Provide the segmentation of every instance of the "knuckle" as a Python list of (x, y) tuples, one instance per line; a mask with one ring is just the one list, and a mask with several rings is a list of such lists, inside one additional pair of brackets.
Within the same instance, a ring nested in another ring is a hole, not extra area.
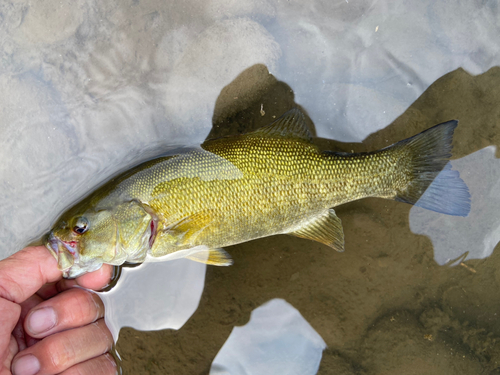
[(90, 313), (93, 318), (92, 322), (93, 321), (95, 321), (102, 317), (104, 312), (104, 307), (100, 298), (97, 294), (90, 292), (87, 291), (87, 297), (89, 300), (89, 305)]
[(43, 340), (43, 344), (41, 350), (41, 354), (40, 358), (43, 358), (44, 366), (54, 372), (59, 372), (63, 370), (68, 367), (75, 355), (74, 348), (71, 342), (68, 340), (60, 338), (57, 339), (50, 336)]
[(82, 366), (77, 365), (63, 372), (61, 375), (84, 375), (88, 374), (88, 373), (85, 368), (82, 368)]
[(99, 341), (103, 343), (105, 348), (104, 352), (107, 352), (111, 347), (113, 343), (113, 339), (111, 333), (105, 323), (103, 319), (100, 319), (93, 323), (93, 325), (95, 329), (98, 333), (96, 334), (100, 335)]
[(107, 354), (100, 356), (78, 364), (70, 368), (62, 373), (61, 375), (105, 375), (117, 374), (117, 366), (114, 360), (108, 352)]
[(67, 297), (68, 299), (65, 304), (65, 313), (67, 317), (67, 321), (72, 322), (89, 322), (94, 321), (98, 318), (99, 314), (99, 307), (95, 300), (93, 296), (90, 292), (83, 290), (75, 290), (68, 293)]
[(22, 289), (18, 283), (6, 273), (4, 275), (0, 275), (0, 296), (5, 299), (9, 301), (14, 302), (16, 298), (14, 297), (17, 295), (21, 295)]
[[(36, 356), (39, 358), (45, 371), (49, 373), (59, 373), (78, 363), (81, 363), (97, 356), (101, 356), (112, 348), (113, 342), (111, 334), (101, 318), (98, 321), (85, 326), (55, 334), (47, 337), (41, 341), (38, 345)], [(77, 365), (73, 371), (81, 371)], [(94, 371), (91, 375), (97, 375)]]

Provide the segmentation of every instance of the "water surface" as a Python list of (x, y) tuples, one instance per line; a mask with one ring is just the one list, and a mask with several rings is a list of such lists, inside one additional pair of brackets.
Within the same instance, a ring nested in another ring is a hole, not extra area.
[[(235, 326), (247, 324), (253, 310), (278, 297), (294, 307), (326, 343), (319, 374), (474, 374), (498, 372), (499, 305), (498, 246), (498, 157), (500, 105), (499, 8), (495, 1), (430, 0), (396, 4), (390, 1), (244, 1), (118, 1), (96, 2), (91, 0), (30, 2), (18, 0), (0, 4), (0, 153), (3, 162), (0, 171), (2, 257), (13, 253), (48, 230), (60, 212), (109, 176), (173, 147), (199, 144), (207, 137), (241, 133), (263, 126), (296, 105), (304, 110), (322, 148), (352, 152), (374, 150), (404, 139), (440, 122), (459, 119), (454, 141), (454, 163), (471, 189), (473, 204), (470, 218), (431, 217), (402, 203), (371, 199), (351, 203), (335, 209), (344, 224), (346, 252), (339, 254), (320, 244), (283, 235), (229, 247), (235, 265), (226, 268), (206, 267), (206, 277), (195, 278), (204, 290), (195, 313), (179, 330), (141, 331), (123, 328), (117, 345), (125, 373), (178, 374), (206, 373)], [(144, 284), (157, 297), (176, 294), (174, 285)], [(141, 305), (130, 292), (126, 304)], [(185, 278), (177, 284), (196, 282)]]

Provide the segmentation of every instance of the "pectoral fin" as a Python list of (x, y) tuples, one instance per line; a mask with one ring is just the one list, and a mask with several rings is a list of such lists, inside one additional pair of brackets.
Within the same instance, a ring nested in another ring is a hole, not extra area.
[(185, 258), (202, 263), (219, 266), (228, 266), (233, 264), (233, 261), (230, 256), (225, 250), (221, 249), (206, 249), (208, 250), (203, 250), (190, 255)]
[(187, 216), (165, 229), (166, 233), (173, 238), (175, 238), (177, 247), (191, 244), (202, 231), (213, 222), (213, 215), (212, 210), (206, 210)]
[(337, 251), (342, 252), (344, 251), (344, 235), (341, 220), (338, 218), (333, 209), (329, 209), (327, 212), (311, 221), (302, 228), (288, 234), (298, 237), (313, 240), (324, 244), (331, 247)]

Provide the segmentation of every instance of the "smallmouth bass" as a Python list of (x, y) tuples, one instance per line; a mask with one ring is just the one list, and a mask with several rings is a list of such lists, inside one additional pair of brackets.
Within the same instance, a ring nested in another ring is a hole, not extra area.
[(457, 122), (451, 121), (437, 125), (419, 134), (378, 151), (353, 154), (320, 151), (313, 143), (301, 110), (293, 109), (271, 124), (251, 133), (205, 141), (200, 148), (177, 155), (159, 158), (145, 163), (111, 180), (61, 215), (47, 237), (46, 246), (58, 260), (58, 267), (66, 277), (75, 277), (100, 268), (102, 264), (120, 265), (125, 262), (140, 263), (147, 259), (185, 257), (192, 260), (215, 265), (230, 265), (232, 260), (222, 247), (276, 234), (287, 234), (320, 242), (338, 251), (344, 251), (344, 238), (342, 225), (333, 208), (347, 202), (367, 197), (377, 197), (400, 201), (450, 215), (467, 216), (470, 210), (470, 196), (467, 186), (449, 164), (452, 138)]

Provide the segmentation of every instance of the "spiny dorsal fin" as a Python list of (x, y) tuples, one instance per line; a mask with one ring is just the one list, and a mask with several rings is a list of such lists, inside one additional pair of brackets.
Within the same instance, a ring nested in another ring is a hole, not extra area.
[(219, 248), (220, 249), (209, 249), (200, 251), (190, 255), (185, 258), (198, 262), (203, 263), (210, 265), (223, 266), (228, 266), (233, 264), (233, 261), (230, 255), (224, 250)]
[(315, 218), (302, 228), (288, 234), (307, 239), (317, 241), (331, 247), (337, 251), (342, 252), (344, 251), (344, 235), (341, 220), (338, 218), (333, 209), (329, 209), (328, 211), (320, 216)]
[(298, 138), (309, 142), (312, 140), (312, 136), (306, 125), (304, 115), (301, 110), (297, 108), (293, 108), (284, 114), (274, 122), (251, 133), (260, 137), (283, 138)]

